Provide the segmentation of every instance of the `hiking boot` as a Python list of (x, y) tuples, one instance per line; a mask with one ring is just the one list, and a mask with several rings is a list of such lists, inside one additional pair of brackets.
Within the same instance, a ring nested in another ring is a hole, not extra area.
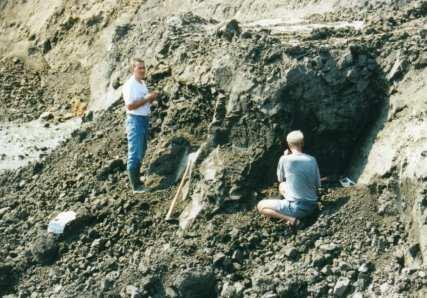
[(147, 191), (149, 190), (144, 187), (139, 179), (139, 171), (129, 170), (128, 173), (130, 184), (134, 194), (142, 193), (149, 192)]
[(145, 188), (145, 187), (141, 185), (136, 188), (133, 188), (132, 190), (134, 195), (135, 194), (139, 194), (149, 192), (149, 189)]

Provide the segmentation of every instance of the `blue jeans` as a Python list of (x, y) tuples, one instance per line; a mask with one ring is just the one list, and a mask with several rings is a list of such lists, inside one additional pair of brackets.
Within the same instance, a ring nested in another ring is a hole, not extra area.
[(279, 198), (265, 199), (259, 202), (259, 206), (262, 208), (268, 208), (287, 216), (294, 217), (300, 219), (309, 216), (316, 210), (317, 206), (316, 202), (310, 203), (312, 202), (299, 201), (301, 202), (290, 201), (286, 199), (281, 199)]
[(149, 128), (149, 116), (142, 116), (127, 114), (127, 125), (126, 127), (128, 143), (128, 152), (127, 169), (130, 171), (139, 171), (143, 159), (147, 148), (147, 144)]
[(315, 211), (317, 207), (317, 203), (313, 203), (301, 201), (302, 202), (289, 201), (286, 199), (282, 199), (278, 204), (278, 209), (277, 211), (281, 213), (289, 216), (298, 218), (302, 218), (306, 217), (310, 215)]

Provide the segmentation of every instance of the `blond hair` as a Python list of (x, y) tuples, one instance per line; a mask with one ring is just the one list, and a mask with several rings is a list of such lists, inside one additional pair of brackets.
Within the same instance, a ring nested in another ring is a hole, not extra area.
[(294, 130), (296, 131), (292, 131), (287, 135), (286, 139), (289, 146), (292, 147), (290, 146), (302, 147), (304, 142), (304, 137), (303, 133), (299, 130)]
[(138, 57), (135, 57), (131, 59), (130, 67), (131, 71), (131, 73), (136, 65), (137, 64), (141, 63), (145, 65), (144, 60)]

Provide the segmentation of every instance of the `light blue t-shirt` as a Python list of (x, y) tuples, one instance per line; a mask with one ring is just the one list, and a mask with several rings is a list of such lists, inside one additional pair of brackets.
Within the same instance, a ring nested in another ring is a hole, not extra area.
[(288, 155), (284, 155), (280, 158), (277, 169), (277, 175), (279, 182), (285, 182), (286, 199), (290, 201), (302, 201), (317, 202), (317, 188), (320, 187), (320, 177), (318, 165), (316, 159), (309, 155), (302, 153), (295, 153)]

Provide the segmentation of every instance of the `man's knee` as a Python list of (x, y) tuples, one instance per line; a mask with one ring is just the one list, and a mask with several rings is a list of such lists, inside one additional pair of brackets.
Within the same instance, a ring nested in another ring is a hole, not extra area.
[(264, 200), (260, 200), (262, 201), (258, 202), (257, 206), (257, 210), (260, 212), (262, 212), (262, 209), (265, 207)]
[(279, 185), (279, 193), (284, 197), (286, 197), (286, 182), (281, 182)]

